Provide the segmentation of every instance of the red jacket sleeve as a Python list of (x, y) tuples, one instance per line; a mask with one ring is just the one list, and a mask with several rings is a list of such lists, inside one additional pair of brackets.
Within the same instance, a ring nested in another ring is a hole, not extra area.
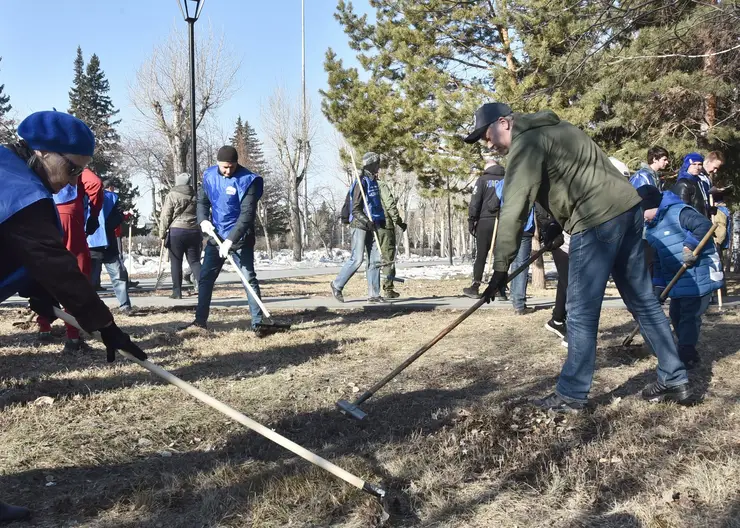
[(101, 179), (89, 169), (85, 169), (80, 176), (80, 184), (83, 186), (85, 194), (89, 197), (90, 211), (91, 216), (97, 216), (103, 207), (104, 197), (103, 187)]

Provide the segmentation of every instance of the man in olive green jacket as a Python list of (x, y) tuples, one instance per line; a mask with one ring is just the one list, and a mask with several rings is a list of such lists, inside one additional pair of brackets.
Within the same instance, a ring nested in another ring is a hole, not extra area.
[(563, 229), (571, 235), (567, 303), (568, 356), (562, 369), (555, 392), (535, 403), (538, 407), (563, 412), (577, 412), (585, 406), (593, 378), (599, 317), (607, 281), (611, 274), (626, 305), (637, 319), (649, 344), (658, 357), (658, 381), (643, 389), (643, 397), (651, 401), (669, 400), (686, 404), (692, 399), (685, 365), (679, 358), (668, 321), (652, 291), (651, 279), (644, 264), (644, 248), (642, 242), (643, 220), (639, 197), (634, 189), (612, 164), (607, 155), (585, 133), (548, 110), (532, 114), (514, 114), (506, 104), (488, 102), (475, 113), (475, 130), (464, 140), (470, 144), (484, 139), (488, 147), (508, 156), (504, 188), (505, 201), (500, 212), (493, 276), (484, 296), (490, 299), (507, 280), (507, 271), (517, 252), (525, 222), (535, 201), (552, 214), (555, 220), (545, 228), (544, 241), (546, 245), (558, 238)]
[(384, 297), (389, 298), (397, 298), (401, 295), (394, 290), (394, 280), (396, 273), (395, 263), (396, 253), (396, 235), (395, 226), (401, 227), (402, 231), (406, 231), (407, 225), (401, 218), (398, 211), (396, 200), (388, 184), (384, 180), (380, 179), (378, 181), (382, 206), (385, 213), (385, 223), (383, 227), (378, 227), (377, 231), (380, 245), (382, 260), (388, 263), (382, 267), (382, 285), (384, 292)]

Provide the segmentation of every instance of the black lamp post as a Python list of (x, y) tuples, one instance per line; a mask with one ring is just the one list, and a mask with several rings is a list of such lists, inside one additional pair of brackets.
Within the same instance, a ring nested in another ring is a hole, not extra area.
[(195, 55), (194, 26), (201, 13), (205, 0), (178, 0), (178, 5), (185, 20), (189, 25), (189, 47), (190, 59), (189, 63), (190, 83), (190, 101), (191, 129), (192, 185), (197, 197), (198, 174), (196, 142), (195, 77)]

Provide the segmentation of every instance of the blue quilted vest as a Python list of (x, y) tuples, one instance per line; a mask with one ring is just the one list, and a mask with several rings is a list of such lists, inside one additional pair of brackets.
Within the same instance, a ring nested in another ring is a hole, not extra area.
[[(379, 186), (376, 180), (370, 178), (363, 173), (362, 179), (363, 187), (367, 200), (372, 221), (378, 224), (382, 224), (385, 220), (385, 216), (381, 199)], [(353, 190), (358, 180), (354, 180), (350, 190), (350, 222), (353, 218), (352, 211), (353, 205), (352, 200)]]
[[(25, 162), (5, 147), (0, 146), (0, 182), (2, 182), (2, 192), (0, 192), (0, 223), (4, 222), (23, 209), (41, 200), (49, 200), (49, 205), (53, 207), (52, 193), (47, 189), (36, 174), (29, 168)], [(31, 281), (25, 269), (21, 267), (15, 270), (8, 275), (0, 278), (0, 301), (3, 301), (27, 287)], [(12, 248), (0, 248), (1, 251), (12, 251)]]
[[(112, 242), (107, 239), (106, 224), (106, 220), (119, 198), (117, 193), (105, 190), (103, 205), (98, 217), (99, 225), (98, 229), (91, 235), (87, 236), (87, 243), (89, 248), (105, 248)], [(89, 205), (86, 201), (85, 216), (86, 223), (90, 215)]]
[[(648, 242), (656, 251), (661, 266), (662, 276), (654, 278), (654, 282), (658, 282), (662, 279), (667, 283), (673, 278), (683, 264), (682, 256), (685, 239), (689, 233), (681, 227), (679, 217), (682, 210), (691, 207), (681, 202), (677, 203), (670, 198), (666, 201), (666, 197), (673, 193), (664, 193), (664, 197), (658, 212), (657, 219), (646, 226), (645, 236)], [(711, 240), (705, 245), (695, 266), (686, 270), (668, 294), (672, 298), (700, 297), (722, 287), (724, 280), (722, 269), (714, 244)]]
[(257, 200), (261, 198), (263, 190), (263, 178), (240, 165), (234, 175), (227, 177), (221, 175), (216, 165), (205, 170), (203, 177), (203, 188), (211, 204), (212, 222), (218, 235), (223, 239), (227, 237), (235, 225), (240, 214), (241, 202), (252, 184), (258, 185)]

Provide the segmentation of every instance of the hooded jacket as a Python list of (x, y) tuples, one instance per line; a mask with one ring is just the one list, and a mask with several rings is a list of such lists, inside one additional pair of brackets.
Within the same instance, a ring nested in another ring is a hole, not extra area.
[[(687, 247), (693, 251), (712, 226), (711, 222), (705, 217), (686, 204), (674, 193), (668, 191), (664, 193), (655, 218), (651, 222), (646, 224), (645, 238), (656, 251), (657, 257), (654, 263), (653, 280), (654, 285), (665, 287), (683, 265), (683, 248)], [(699, 297), (723, 287), (723, 272), (714, 243), (710, 240), (703, 249), (696, 264), (692, 267), (686, 270), (669, 292), (670, 298)]]
[(698, 154), (689, 154), (684, 159), (682, 166), (679, 171), (677, 181), (671, 190), (675, 194), (686, 204), (691, 206), (701, 214), (707, 216), (708, 199), (704, 192), (701, 181), (699, 177), (688, 173), (688, 167), (691, 161), (691, 156), (693, 155), (703, 160)]
[(474, 187), (469, 205), (469, 211), (468, 220), (477, 221), (481, 219), (494, 218), (498, 216), (500, 207), (499, 191), (497, 194), (497, 187), (502, 187), (505, 174), (505, 169), (499, 165), (492, 165), (484, 170), (483, 173), (477, 180)]
[(164, 233), (170, 228), (193, 229), (197, 229), (196, 212), (197, 206), (194, 192), (190, 184), (174, 186), (165, 198), (160, 220), (160, 236), (164, 239)]
[(514, 114), (512, 137), (504, 183), (505, 202), (500, 211), (494, 266), (495, 271), (507, 271), (518, 250), (524, 226), (536, 201), (549, 211), (565, 231), (573, 235), (606, 222), (629, 210), (640, 203), (639, 194), (613, 165), (605, 152), (582, 131), (568, 122), (562, 121), (553, 111), (547, 110), (533, 114)]

